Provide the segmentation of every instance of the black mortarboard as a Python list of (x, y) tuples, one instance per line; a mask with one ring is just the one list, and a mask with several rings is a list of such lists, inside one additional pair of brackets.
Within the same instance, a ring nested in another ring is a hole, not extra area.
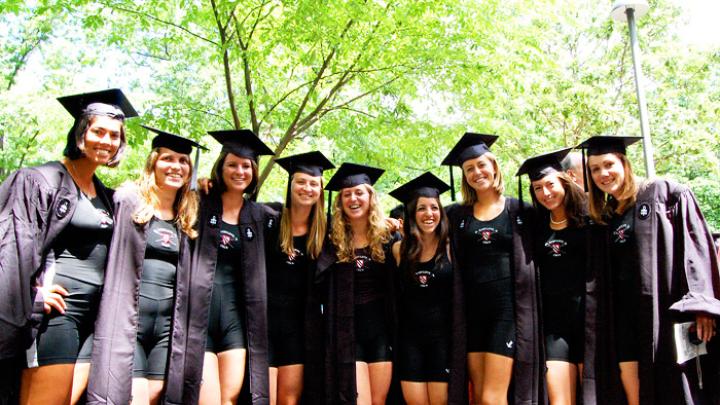
[(562, 161), (565, 157), (573, 148), (565, 148), (558, 150), (538, 155), (527, 159), (522, 163), (515, 176), (521, 176), (527, 173), (531, 181), (536, 181), (553, 172), (562, 172)]
[(587, 193), (588, 189), (588, 177), (586, 163), (587, 156), (599, 155), (609, 153), (619, 153), (626, 154), (626, 147), (642, 139), (641, 137), (615, 136), (592, 136), (575, 147), (583, 150), (582, 159), (584, 182), (584, 188)]
[(191, 139), (187, 138), (145, 125), (140, 125), (144, 128), (157, 134), (152, 141), (152, 148), (163, 147), (170, 149), (178, 153), (188, 154), (192, 151), (192, 147), (196, 147), (200, 149), (208, 149)]
[(229, 130), (209, 131), (208, 133), (224, 146), (221, 151), (231, 153), (240, 157), (251, 159), (257, 161), (259, 155), (274, 155), (274, 152), (264, 143), (249, 129), (242, 129), (240, 130)]
[(416, 197), (425, 197), (438, 198), (441, 194), (450, 189), (450, 186), (430, 172), (426, 172), (392, 191), (388, 194), (405, 204), (407, 204)]
[(518, 177), (518, 197), (521, 203), (523, 199), (522, 180), (522, 175), (527, 174), (532, 182), (541, 179), (549, 174), (563, 171), (561, 162), (573, 148), (570, 147), (534, 156), (527, 159), (520, 166), (516, 174)]
[(193, 167), (190, 183), (190, 189), (196, 190), (197, 172), (199, 165), (199, 161), (200, 149), (208, 150), (206, 148), (195, 141), (184, 137), (161, 130), (145, 125), (140, 125), (144, 128), (157, 134), (153, 139), (151, 144), (152, 148), (163, 147), (170, 149), (178, 153), (188, 154), (192, 151), (192, 147), (196, 147), (195, 161)]
[(594, 136), (589, 138), (576, 147), (586, 150), (587, 156), (597, 155), (616, 152), (626, 154), (626, 148), (636, 142), (642, 139), (641, 137), (617, 136)]
[(107, 116), (120, 119), (130, 118), (138, 116), (138, 114), (124, 94), (120, 89), (110, 89), (101, 91), (60, 97), (57, 99), (76, 120), (87, 114)]
[(323, 171), (331, 169), (335, 167), (320, 151), (313, 151), (312, 152), (304, 153), (277, 159), (275, 160), (281, 167), (287, 171), (289, 176), (288, 181), (286, 195), (285, 206), (289, 208), (290, 200), (290, 192), (292, 175), (299, 172), (314, 176), (322, 176)]
[(298, 172), (306, 173), (312, 176), (321, 176), (324, 170), (328, 170), (335, 167), (320, 151), (313, 151), (312, 152), (304, 153), (276, 159), (276, 163), (280, 165), (284, 169), (291, 175)]
[(466, 132), (463, 136), (454, 146), (440, 164), (449, 166), (450, 176), (451, 199), (455, 202), (455, 192), (453, 172), (452, 166), (461, 166), (464, 161), (481, 156), (489, 151), (489, 147), (498, 139), (498, 135), (492, 135)]
[(363, 184), (373, 185), (384, 172), (383, 169), (351, 163), (343, 163), (330, 180), (326, 186), (326, 190), (333, 191), (339, 191), (345, 188), (352, 187)]

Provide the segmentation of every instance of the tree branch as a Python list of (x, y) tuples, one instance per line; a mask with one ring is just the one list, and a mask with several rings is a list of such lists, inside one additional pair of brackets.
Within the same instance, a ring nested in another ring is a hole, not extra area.
[(213, 11), (218, 28), (221, 40), (223, 53), (223, 63), (226, 86), (226, 90), (228, 94), (228, 99), (233, 119), (235, 129), (241, 129), (241, 124), (235, 105), (235, 101), (232, 83), (232, 78), (229, 63), (229, 57), (226, 39), (226, 33), (221, 24), (215, 0), (211, 0)]
[[(170, 26), (180, 30), (196, 38), (209, 43), (216, 46), (220, 46), (222, 45), (210, 39), (191, 31), (188, 29), (178, 24), (168, 21), (147, 13), (103, 2), (102, 4), (107, 7), (111, 9), (120, 11), (145, 17), (149, 19), (153, 20), (162, 24)], [(216, 11), (214, 3), (213, 1), (213, 11)]]

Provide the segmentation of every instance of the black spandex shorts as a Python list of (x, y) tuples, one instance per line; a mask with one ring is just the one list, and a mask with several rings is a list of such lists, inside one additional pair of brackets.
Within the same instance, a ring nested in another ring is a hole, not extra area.
[(240, 309), (236, 304), (235, 292), (234, 288), (220, 288), (216, 285), (216, 290), (213, 291), (210, 313), (208, 333), (206, 347), (206, 352), (219, 353), (234, 349), (240, 349), (247, 348), (247, 343), (245, 335), (244, 320)]
[(304, 340), (304, 335), (303, 312), (297, 309), (303, 310), (304, 306), (295, 304), (291, 306), (285, 305), (272, 306), (268, 308), (269, 348), (268, 346), (269, 358), (269, 365), (273, 367), (278, 367), (304, 363), (304, 353), (305, 349)]
[(468, 293), (467, 308), (467, 352), (485, 352), (497, 354), (513, 358), (515, 351), (515, 339), (516, 333), (514, 303), (514, 287), (511, 277), (474, 285)]
[(638, 329), (637, 300), (633, 297), (638, 291), (624, 291), (619, 288), (615, 298), (615, 339), (618, 362), (622, 362), (639, 361), (639, 349), (638, 338), (639, 334)]
[(365, 304), (356, 304), (354, 317), (355, 329), (356, 361), (370, 363), (391, 361), (392, 357), (392, 349), (390, 339), (389, 331), (385, 321), (385, 306), (383, 300), (378, 300)]
[(403, 336), (398, 344), (398, 360), (399, 376), (402, 381), (421, 382), (449, 382), (449, 343), (447, 337), (426, 337), (419, 333), (414, 335), (409, 335)]
[(133, 363), (133, 377), (160, 380), (164, 379), (168, 359), (169, 343), (172, 326), (172, 316), (163, 314), (172, 313), (174, 298), (170, 298), (158, 300), (147, 298), (141, 295), (139, 299), (140, 314), (139, 325)]

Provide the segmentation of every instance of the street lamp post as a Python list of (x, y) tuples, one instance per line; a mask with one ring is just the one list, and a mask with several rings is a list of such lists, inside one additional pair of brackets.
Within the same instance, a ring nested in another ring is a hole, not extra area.
[(645, 95), (643, 87), (643, 77), (640, 59), (640, 51), (638, 43), (635, 17), (641, 17), (646, 14), (649, 8), (647, 1), (643, 0), (620, 0), (615, 2), (611, 14), (612, 18), (617, 21), (627, 21), (629, 28), (631, 46), (637, 97), (639, 111), (645, 161), (646, 174), (648, 178), (655, 176), (655, 171), (652, 146)]

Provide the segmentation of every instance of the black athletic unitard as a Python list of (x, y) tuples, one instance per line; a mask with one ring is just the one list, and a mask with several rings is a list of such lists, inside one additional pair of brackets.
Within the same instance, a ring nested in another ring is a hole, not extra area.
[(568, 362), (578, 364), (583, 362), (584, 330), (584, 313), (586, 250), (585, 229), (567, 228), (558, 231), (546, 227), (538, 247), (538, 260), (541, 282), (543, 325), (546, 348), (546, 359)]
[(240, 240), (240, 230), (238, 225), (233, 225), (222, 222), (220, 234), (220, 243), (217, 257), (210, 310), (206, 351), (215, 353), (219, 353), (233, 349), (247, 348), (245, 332), (245, 319), (244, 315), (245, 307), (242, 301), (242, 276), (239, 272), (242, 255)]
[(427, 382), (447, 382), (449, 378), (449, 355), (452, 289), (452, 265), (444, 253), (427, 262), (419, 263), (412, 269), (401, 268), (399, 302), (399, 336), (398, 351), (399, 373), (400, 379), (404, 381)]
[(153, 218), (150, 222), (147, 234), (147, 242), (140, 285), (137, 340), (135, 351), (133, 378), (164, 379), (168, 356), (168, 349), (172, 326), (177, 265), (179, 252), (178, 231), (173, 221), (167, 221)]
[(304, 363), (304, 316), (308, 278), (308, 258), (306, 252), (307, 235), (293, 237), (294, 255), (291, 257), (280, 251), (279, 245), (269, 258), (268, 275), (268, 316), (269, 338), (269, 357), (270, 365), (274, 367)]
[(369, 363), (391, 361), (391, 335), (390, 326), (386, 321), (386, 311), (387, 287), (386, 282), (388, 269), (386, 263), (379, 263), (372, 259), (370, 248), (356, 249), (354, 261), (348, 264), (354, 272), (354, 309), (355, 313), (354, 320), (356, 352), (356, 361), (361, 361)]
[(511, 269), (512, 257), (512, 225), (507, 207), (495, 218), (488, 221), (481, 221), (472, 217), (460, 235), (460, 245), (463, 253), (459, 265), (463, 272), (465, 287), (467, 322), (467, 352), (488, 352), (513, 357), (515, 348), (515, 330), (514, 287)]
[(69, 295), (64, 298), (67, 307), (64, 315), (53, 309), (47, 319), (47, 323), (40, 331), (34, 344), (27, 352), (27, 366), (31, 367), (55, 364), (73, 364), (76, 360), (89, 361), (92, 349), (92, 334), (97, 313), (103, 282), (108, 248), (113, 229), (113, 220), (99, 196), (89, 200), (84, 194), (79, 193), (78, 203), (69, 224), (65, 227), (56, 240), (52, 251), (48, 256), (44, 284), (48, 286), (58, 284), (67, 290)]
[(638, 334), (638, 309), (640, 289), (639, 264), (636, 240), (634, 230), (634, 207), (628, 207), (624, 215), (614, 215), (608, 222), (610, 237), (610, 259), (612, 274), (613, 292), (613, 302), (615, 318), (615, 338), (618, 362), (638, 361), (639, 357)]

